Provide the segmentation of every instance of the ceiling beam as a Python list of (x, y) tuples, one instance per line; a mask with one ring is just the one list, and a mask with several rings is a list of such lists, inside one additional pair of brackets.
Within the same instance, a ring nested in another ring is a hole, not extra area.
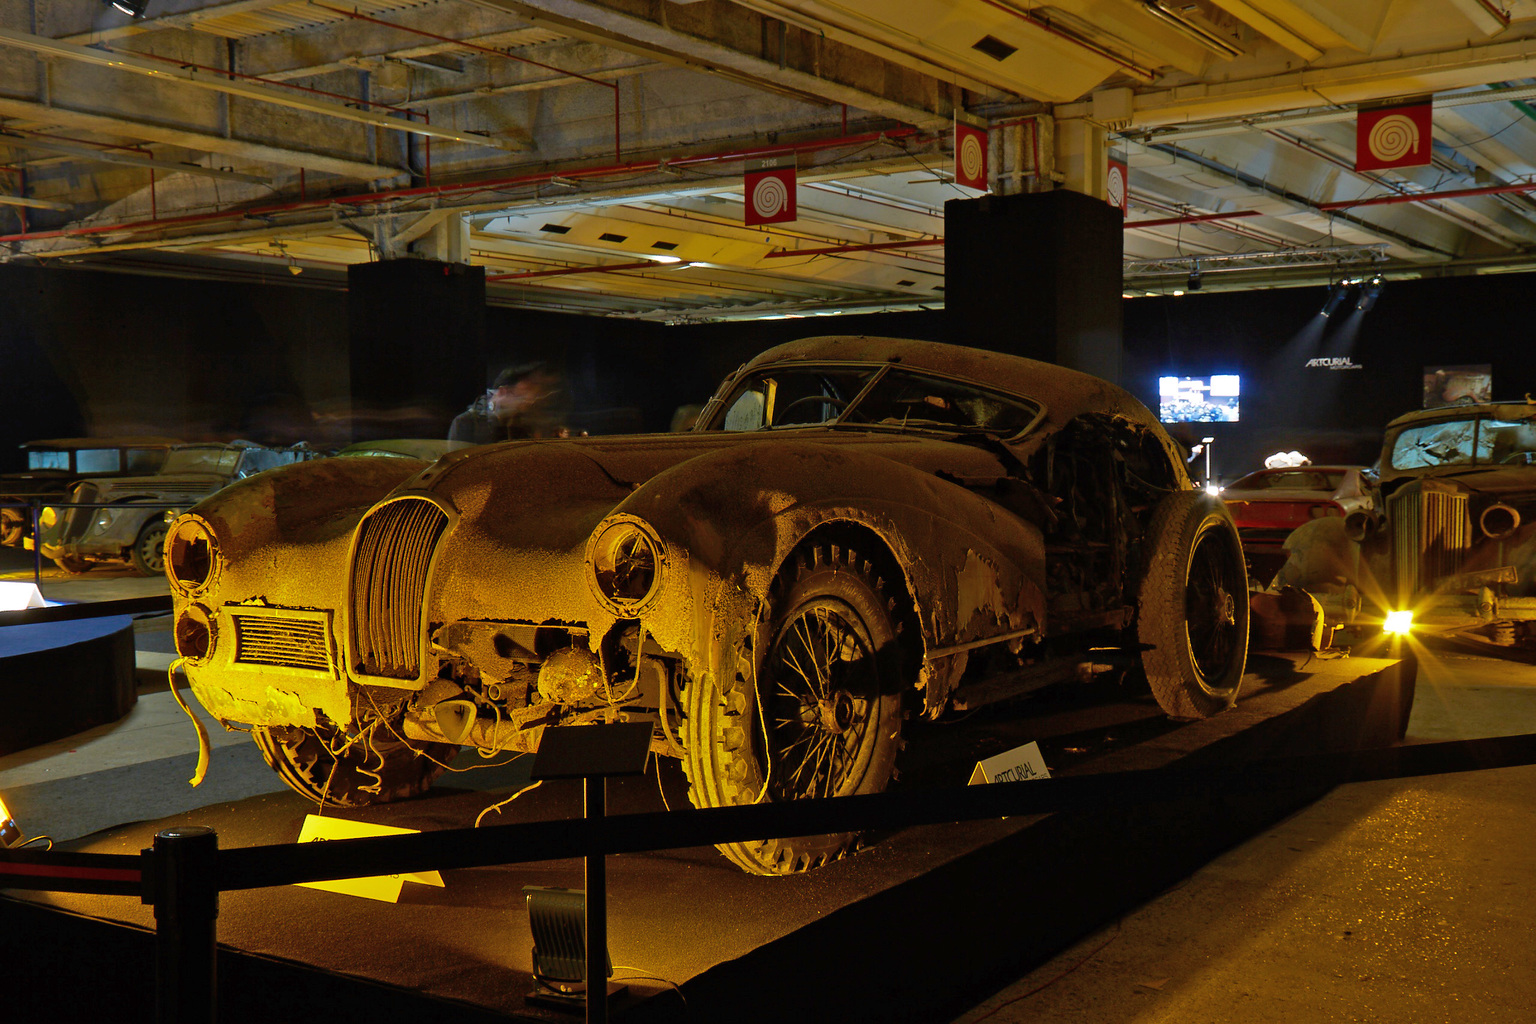
[(405, 173), (400, 169), (316, 153), (279, 147), (235, 137), (231, 138), (208, 132), (170, 126), (118, 116), (110, 116), (24, 100), (0, 97), (0, 116), (171, 145), (197, 151), (220, 153), (237, 159), (295, 167), (366, 181), (395, 177)]
[(37, 138), (30, 133), (0, 128), (0, 146), (23, 150), (82, 158), (91, 161), (163, 170), (175, 173), (186, 173), (244, 183), (268, 185), (273, 183), (271, 178), (267, 177), (202, 166), (196, 164), (159, 159), (85, 145), (54, 141)]
[[(471, 3), (511, 13), (533, 23), (551, 26), (573, 36), (690, 69), (724, 76), (756, 87), (828, 104), (843, 104), (921, 128), (937, 129), (952, 122), (951, 84), (830, 39), (815, 38), (808, 48), (784, 47), (776, 43), (772, 54), (746, 52), (731, 44), (736, 39), (781, 38), (776, 21), (731, 4), (655, 4), (656, 18), (634, 14), (589, 0), (466, 0)], [(882, 92), (870, 92), (861, 81), (881, 81)]]
[(48, 210), (58, 212), (66, 212), (73, 208), (68, 204), (55, 202), (27, 197), (0, 194), (0, 205)]
[(0, 44), (48, 56), (145, 76), (190, 87), (218, 92), (385, 129), (473, 145), (518, 151), (524, 147), (503, 138), (439, 128), (379, 112), (360, 109), (329, 100), (319, 99), (298, 90), (288, 90), (181, 65), (173, 60), (161, 61), (122, 52), (80, 46), (0, 27)]
[[(125, 16), (121, 24), (84, 28), (57, 37), (61, 41), (86, 45), (100, 43), (169, 28), (195, 30), (200, 22), (218, 18), (258, 12), (293, 2), (293, 0), (235, 0), (231, 2), (206, 4), (196, 0), (156, 0), (157, 16), (136, 19)], [(117, 11), (107, 14), (94, 4), (76, 4), (75, 9), (98, 19), (115, 17)]]

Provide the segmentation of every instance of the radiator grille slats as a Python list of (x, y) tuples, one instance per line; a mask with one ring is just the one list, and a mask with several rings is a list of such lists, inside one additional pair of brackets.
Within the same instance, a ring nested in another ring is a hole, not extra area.
[(1389, 517), (1394, 524), (1394, 550), (1396, 554), (1399, 600), (1404, 603), (1421, 592), (1433, 589), (1439, 581), (1460, 571), (1463, 554), (1470, 548), (1471, 536), (1467, 494), (1419, 486), (1405, 488), (1392, 496)]
[(236, 643), (235, 662), (245, 664), (255, 664), (329, 672), (331, 668), (325, 622), (317, 620), (303, 620), (234, 614), (232, 618), (235, 630)]
[(433, 503), (418, 499), (406, 499), (383, 505), (362, 523), (352, 570), (350, 632), (353, 668), (364, 675), (413, 680), (419, 673), (420, 619), (429, 564), (448, 517)]

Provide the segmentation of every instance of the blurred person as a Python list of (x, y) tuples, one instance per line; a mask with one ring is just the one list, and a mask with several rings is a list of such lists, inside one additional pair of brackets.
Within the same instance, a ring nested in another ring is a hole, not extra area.
[(496, 377), (491, 387), (453, 420), (448, 431), (448, 440), (480, 444), (512, 439), (569, 436), (569, 429), (563, 424), (566, 402), (565, 390), (561, 376), (540, 362), (505, 368)]

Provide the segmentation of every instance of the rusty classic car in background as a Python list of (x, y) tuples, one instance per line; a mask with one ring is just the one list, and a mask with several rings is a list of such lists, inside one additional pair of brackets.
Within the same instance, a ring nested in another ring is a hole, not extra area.
[(80, 480), (141, 475), (158, 472), (171, 447), (182, 442), (174, 438), (134, 436), (129, 437), (77, 438), (34, 440), (21, 446), (28, 467), (23, 472), (0, 475), (0, 545), (31, 547), (34, 508), (65, 496)]
[(1379, 464), (1380, 507), (1307, 524), (1286, 540), (1288, 558), (1274, 582), (1299, 586), (1318, 594), (1332, 618), (1342, 622), (1363, 615), (1375, 621), (1391, 611), (1412, 612), (1414, 626), (1448, 632), (1491, 647), (1536, 649), (1536, 403), (1456, 405), (1408, 413), (1387, 424)]
[[(989, 699), (973, 681), (1005, 667), (1015, 692), (1070, 678), (1086, 663), (1139, 658), (1157, 701), (1176, 718), (1207, 716), (1233, 703), (1244, 671), (1248, 629), (1247, 585), (1239, 539), (1222, 503), (1191, 487), (1179, 451), (1146, 408), (1120, 388), (1079, 372), (1008, 355), (918, 341), (827, 336), (766, 351), (726, 380), (688, 433), (505, 442), (451, 453), (430, 465), (401, 458), (333, 459), (278, 470), (232, 486), (175, 521), (166, 545), (178, 650), (194, 694), (216, 719), (251, 728), (263, 755), (289, 785), (317, 801), (349, 806), (421, 793), (462, 743), (495, 750), (535, 750), (543, 727), (621, 720), (652, 722), (654, 752), (682, 759), (693, 804), (704, 807), (876, 792), (890, 781), (910, 718)], [(846, 833), (721, 846), (745, 870), (770, 874), (804, 870), (851, 850), (857, 837)]]
[(99, 564), (126, 564), (143, 576), (159, 575), (164, 569), (163, 547), (167, 529), (166, 514), (171, 508), (180, 511), (232, 482), (268, 469), (313, 457), (318, 453), (304, 445), (285, 448), (271, 448), (244, 441), (225, 443), (181, 444), (172, 447), (154, 475), (96, 477), (77, 483), (54, 504), (43, 508), (39, 522), (38, 550), (67, 572), (81, 573)]

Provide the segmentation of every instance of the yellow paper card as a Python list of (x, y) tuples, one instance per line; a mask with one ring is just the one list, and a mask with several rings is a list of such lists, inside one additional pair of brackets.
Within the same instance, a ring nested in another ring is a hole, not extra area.
[[(440, 873), (435, 870), (391, 875), (299, 883), (303, 886), (387, 902), (397, 902), (405, 881), (411, 881), (438, 887), (446, 887)], [(298, 842), (308, 842), (405, 834), (415, 833), (419, 830), (408, 829), (314, 815), (307, 815)]]

